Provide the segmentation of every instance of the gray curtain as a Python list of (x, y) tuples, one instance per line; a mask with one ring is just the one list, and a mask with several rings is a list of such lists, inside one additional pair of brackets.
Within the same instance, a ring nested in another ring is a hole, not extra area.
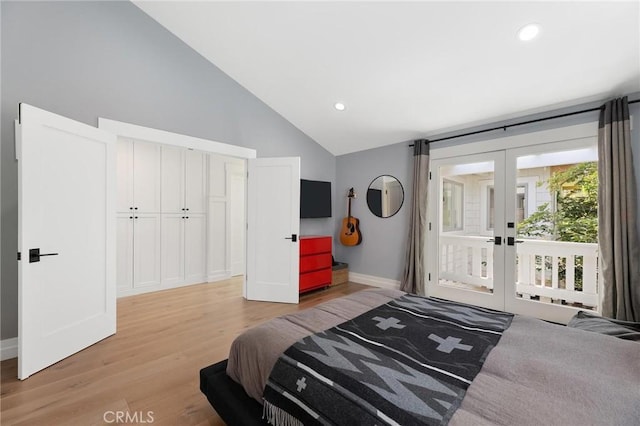
[(598, 142), (599, 164), (598, 168), (599, 186), (598, 200), (599, 204), (598, 224), (601, 273), (603, 274), (604, 290), (602, 297), (602, 316), (628, 321), (640, 322), (640, 244), (638, 235), (637, 212), (637, 196), (632, 157), (628, 101), (625, 97), (607, 102), (601, 110), (598, 133)]
[(401, 290), (415, 294), (424, 294), (425, 277), (424, 262), (425, 229), (427, 217), (427, 196), (429, 165), (429, 142), (425, 140), (415, 140), (414, 145), (414, 163), (413, 186), (409, 233), (406, 248), (406, 257), (403, 278), (401, 284)]

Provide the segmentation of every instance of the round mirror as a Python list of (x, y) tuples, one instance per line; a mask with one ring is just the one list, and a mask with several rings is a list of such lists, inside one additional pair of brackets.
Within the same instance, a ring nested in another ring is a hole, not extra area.
[(369, 186), (367, 192), (367, 203), (369, 208), (374, 215), (384, 218), (390, 217), (396, 214), (400, 209), (403, 203), (404, 197), (404, 191), (402, 185), (395, 177), (388, 175), (383, 175), (374, 179)]

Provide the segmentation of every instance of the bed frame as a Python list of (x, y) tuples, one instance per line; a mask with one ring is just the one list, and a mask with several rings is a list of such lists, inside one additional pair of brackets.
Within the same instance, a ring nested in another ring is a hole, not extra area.
[(262, 406), (252, 398), (248, 396), (242, 387), (226, 375), (227, 361), (226, 359), (222, 361), (204, 368), (200, 370), (200, 389), (205, 395), (220, 417), (230, 426), (238, 425), (247, 426), (263, 426), (267, 424), (262, 418)]

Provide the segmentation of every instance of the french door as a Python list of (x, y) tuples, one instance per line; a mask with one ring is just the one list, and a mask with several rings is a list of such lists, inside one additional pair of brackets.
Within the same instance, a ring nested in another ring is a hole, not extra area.
[(595, 138), (579, 138), (573, 140), (532, 145), (481, 153), (437, 158), (431, 161), (430, 198), (429, 209), (429, 228), (427, 240), (427, 291), (428, 295), (565, 323), (580, 309), (598, 312), (598, 297), (597, 198), (592, 195), (597, 192), (597, 148)]
[[(432, 161), (431, 186), (430, 194), (438, 194), (435, 202), (430, 203), (430, 232), (428, 241), (432, 243), (429, 252), (429, 278), (428, 295), (435, 296), (494, 309), (504, 309), (504, 273), (499, 272), (504, 269), (504, 212), (505, 155), (504, 151), (462, 156)], [(490, 231), (481, 233), (480, 218), (480, 183), (490, 178), (494, 181), (494, 199), (491, 207), (494, 213), (494, 228)]]

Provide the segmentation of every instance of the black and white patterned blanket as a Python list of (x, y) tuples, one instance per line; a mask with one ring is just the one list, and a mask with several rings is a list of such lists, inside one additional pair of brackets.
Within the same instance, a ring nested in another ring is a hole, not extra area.
[(468, 387), (481, 368), (487, 356), (511, 323), (514, 315), (439, 299), (405, 295), (331, 329), (301, 339), (282, 354), (271, 372), (264, 394), (264, 417), (269, 423), (277, 426), (322, 424), (327, 425), (388, 425), (446, 424), (460, 404)]

